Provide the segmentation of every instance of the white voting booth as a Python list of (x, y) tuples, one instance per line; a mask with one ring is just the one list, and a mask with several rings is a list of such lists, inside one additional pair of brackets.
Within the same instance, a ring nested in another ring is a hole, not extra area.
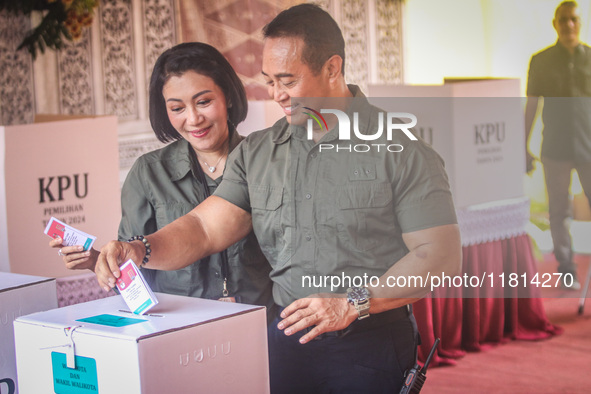
[(248, 113), (246, 119), (237, 126), (237, 130), (241, 135), (246, 136), (250, 133), (270, 127), (278, 120), (285, 116), (279, 104), (271, 100), (262, 100), (258, 101), (248, 101)]
[(59, 278), (80, 273), (67, 270), (55, 250), (48, 247), (49, 237), (43, 233), (47, 221), (53, 216), (79, 229), (97, 237), (97, 247), (116, 237), (120, 217), (119, 156), (117, 129), (117, 117), (111, 116), (83, 117), (41, 116), (36, 123), (11, 126), (0, 126), (0, 271)]
[(444, 160), (456, 206), (460, 208), (478, 204), (523, 196), (523, 177), (525, 169), (524, 117), (519, 82), (516, 78), (493, 80), (459, 81), (435, 86), (387, 85), (370, 85), (368, 95), (373, 104), (389, 112), (405, 112), (414, 114), (417, 118), (417, 124), (413, 131), (431, 144)]
[(129, 394), (196, 393), (269, 393), (268, 355), (266, 329), (266, 315), (264, 307), (156, 293), (160, 303), (145, 315), (135, 315), (128, 312), (122, 297), (111, 297), (21, 317), (15, 321), (15, 340), (20, 394), (54, 393), (125, 393)]

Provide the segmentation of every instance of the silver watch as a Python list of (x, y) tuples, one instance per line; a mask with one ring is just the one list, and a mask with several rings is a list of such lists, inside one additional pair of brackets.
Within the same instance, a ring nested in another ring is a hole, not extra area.
[(364, 287), (350, 287), (347, 291), (347, 301), (354, 306), (358, 313), (358, 320), (361, 320), (370, 316), (369, 312), (370, 306), (370, 300), (371, 296), (368, 289)]

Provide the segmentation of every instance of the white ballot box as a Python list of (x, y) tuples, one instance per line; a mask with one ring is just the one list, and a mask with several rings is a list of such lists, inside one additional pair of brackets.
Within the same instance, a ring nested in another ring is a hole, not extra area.
[(144, 316), (128, 313), (122, 297), (116, 296), (21, 317), (15, 321), (15, 340), (20, 394), (56, 393), (160, 393), (269, 393), (268, 355), (266, 329), (266, 312), (264, 307), (156, 293), (160, 303)]
[(413, 113), (417, 118), (417, 124), (413, 129), (414, 134), (420, 136), (434, 148), (444, 160), (456, 206), (460, 208), (488, 202), (521, 197), (524, 193), (523, 179), (525, 173), (524, 102), (520, 95), (519, 79), (500, 79), (496, 80), (460, 81), (436, 86), (388, 85), (370, 85), (369, 91), (370, 102), (386, 111)]
[(33, 276), (0, 272), (0, 393), (12, 393), (11, 388), (17, 386), (17, 372), (15, 355), (13, 321), (20, 316), (26, 315), (36, 312), (57, 308), (56, 279)]

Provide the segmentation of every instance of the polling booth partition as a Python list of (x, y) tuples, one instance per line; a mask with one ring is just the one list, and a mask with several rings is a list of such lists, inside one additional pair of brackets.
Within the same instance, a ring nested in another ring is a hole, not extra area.
[(519, 79), (485, 79), (481, 80), (451, 80), (442, 85), (428, 86), (399, 85), (395, 86), (373, 85), (369, 87), (368, 95), (373, 103), (388, 111), (413, 113), (418, 119), (413, 132), (428, 142), (443, 158), (449, 178), (461, 232), (463, 252), (462, 283), (451, 284), (447, 290), (435, 289), (432, 294), (414, 304), (414, 311), (423, 342), (419, 350), (419, 359), (424, 361), (437, 337), (442, 339), (432, 365), (451, 363), (466, 352), (480, 350), (484, 343), (500, 343), (508, 339), (543, 339), (559, 333), (561, 329), (549, 323), (546, 317), (539, 290), (534, 286), (512, 286), (511, 278), (534, 278), (537, 269), (526, 227), (530, 213), (529, 199), (524, 195), (525, 153), (523, 100), (520, 96)]
[(46, 247), (50, 239), (43, 232), (48, 221), (52, 216), (68, 224), (97, 237), (97, 248), (116, 236), (120, 217), (119, 162), (117, 127), (117, 118), (113, 116), (82, 117), (78, 116), (39, 116), (36, 123), (11, 126), (0, 126), (0, 246), (0, 271), (59, 278), (80, 273), (68, 270), (55, 250)]
[(524, 146), (524, 120), (522, 100), (519, 96), (519, 80), (515, 79), (491, 80), (449, 83), (433, 86), (422, 86), (399, 85), (394, 86), (370, 85), (368, 95), (372, 103), (386, 111), (397, 113), (411, 113), (417, 117), (417, 123), (413, 130), (415, 135), (419, 136), (431, 145), (444, 160), (456, 207), (463, 208), (478, 204), (524, 196), (523, 177), (525, 171)]

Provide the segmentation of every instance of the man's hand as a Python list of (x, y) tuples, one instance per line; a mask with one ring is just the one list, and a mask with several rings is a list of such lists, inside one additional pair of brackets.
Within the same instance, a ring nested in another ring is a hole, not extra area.
[(349, 326), (359, 316), (354, 307), (348, 303), (345, 295), (329, 294), (317, 294), (309, 297), (297, 300), (284, 309), (281, 315), (282, 321), (279, 322), (278, 329), (283, 330), (286, 335), (291, 335), (300, 331), (308, 327), (316, 326), (300, 339), (300, 343), (305, 344), (322, 333), (341, 330)]
[(141, 263), (145, 254), (145, 247), (141, 241), (135, 241), (130, 243), (115, 241), (111, 241), (102, 248), (95, 267), (95, 272), (99, 285), (106, 291), (110, 291), (115, 285), (116, 281), (120, 276), (119, 266), (131, 259), (137, 264)]
[(529, 174), (534, 170), (534, 161), (537, 159), (528, 151), (528, 143), (530, 136), (534, 123), (540, 102), (539, 97), (533, 96), (528, 96), (527, 98), (525, 112), (525, 133), (526, 167), (526, 173)]

